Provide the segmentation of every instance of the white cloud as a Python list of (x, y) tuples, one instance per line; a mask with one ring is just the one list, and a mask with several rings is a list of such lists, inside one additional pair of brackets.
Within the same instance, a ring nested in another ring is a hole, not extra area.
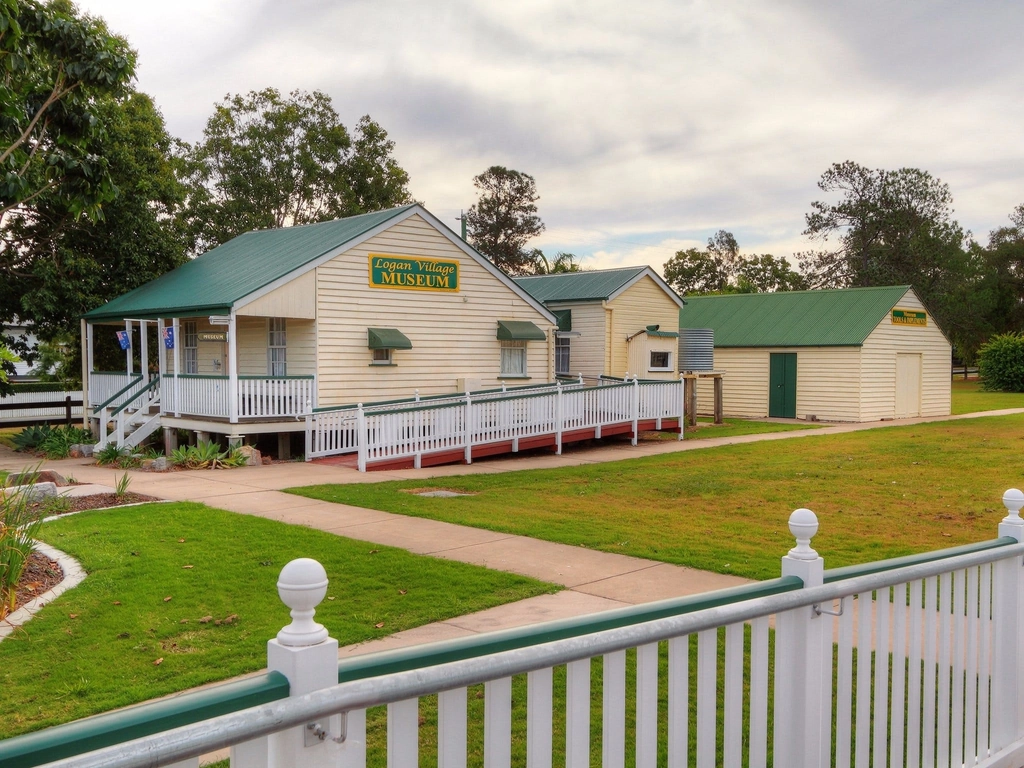
[(213, 103), (227, 94), (268, 86), (328, 91), (347, 124), (369, 112), (389, 130), (416, 197), (448, 223), (475, 200), (471, 177), (496, 163), (534, 174), (548, 231), (537, 245), (593, 255), (594, 264), (661, 263), (679, 247), (702, 243), (720, 227), (734, 231), (745, 251), (787, 255), (808, 246), (799, 235), (820, 174), (832, 163), (850, 159), (872, 167), (922, 167), (951, 184), (961, 222), (982, 236), (1024, 199), (1024, 150), (1019, 139), (1024, 103), (1015, 98), (1024, 79), (1018, 60), (1024, 7), (1003, 3), (902, 5), (876, 0), (831, 3), (651, 0), (642, 4), (519, 2), (316, 1), (249, 3), (233, 0), (162, 4), (125, 0), (87, 0), (81, 4), (127, 35), (140, 52), (140, 86), (158, 100), (172, 132), (190, 141), (198, 138)]

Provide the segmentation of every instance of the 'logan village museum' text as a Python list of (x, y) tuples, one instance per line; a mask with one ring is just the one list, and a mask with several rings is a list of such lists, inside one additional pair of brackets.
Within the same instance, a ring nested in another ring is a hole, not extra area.
[(417, 257), (399, 256), (370, 253), (369, 258), (369, 287), (430, 291), (444, 291), (457, 292), (459, 288), (459, 265), (457, 261)]

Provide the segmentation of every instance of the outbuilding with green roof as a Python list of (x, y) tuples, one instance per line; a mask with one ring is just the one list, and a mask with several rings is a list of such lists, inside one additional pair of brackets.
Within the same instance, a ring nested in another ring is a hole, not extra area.
[[(689, 297), (679, 314), (680, 329), (711, 329), (714, 334), (714, 369), (723, 374), (724, 411), (727, 416), (796, 418), (813, 420), (857, 422), (949, 414), (951, 346), (936, 321), (909, 285), (849, 289)], [(712, 405), (711, 381), (698, 383), (698, 411), (710, 412)]]

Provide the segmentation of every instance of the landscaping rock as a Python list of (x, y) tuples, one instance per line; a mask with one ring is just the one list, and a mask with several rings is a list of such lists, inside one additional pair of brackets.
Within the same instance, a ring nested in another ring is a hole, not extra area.
[(66, 485), (67, 481), (60, 473), (50, 470), (43, 470), (36, 472), (29, 471), (9, 474), (6, 480), (6, 486), (17, 486), (38, 483), (49, 483), (57, 485)]
[(148, 459), (144, 459), (141, 464), (141, 469), (148, 471), (166, 471), (169, 465), (167, 457), (162, 456), (156, 458)]
[(55, 483), (51, 482), (44, 482), (31, 485), (22, 485), (9, 487), (5, 489), (4, 494), (9, 497), (21, 493), (28, 502), (33, 503), (57, 495), (57, 487)]
[(237, 448), (237, 451), (242, 455), (247, 457), (246, 466), (261, 466), (263, 462), (260, 451), (253, 446), (249, 445), (242, 445)]
[(93, 457), (95, 446), (92, 444), (73, 444), (70, 449), (72, 457)]

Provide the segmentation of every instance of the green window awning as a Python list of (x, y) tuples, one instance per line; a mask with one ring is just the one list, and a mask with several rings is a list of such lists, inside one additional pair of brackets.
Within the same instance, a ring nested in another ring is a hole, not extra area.
[(672, 332), (656, 330), (649, 330), (646, 332), (649, 337), (659, 337), (674, 338), (678, 338), (679, 334), (676, 332)]
[(412, 349), (412, 343), (403, 333), (396, 329), (388, 328), (368, 328), (368, 345), (369, 349)]
[(557, 319), (558, 323), (558, 327), (557, 330), (561, 332), (568, 332), (572, 331), (572, 321), (571, 310), (553, 310), (553, 313)]
[(526, 321), (498, 320), (497, 339), (504, 341), (542, 341), (547, 339), (546, 334), (532, 322)]

